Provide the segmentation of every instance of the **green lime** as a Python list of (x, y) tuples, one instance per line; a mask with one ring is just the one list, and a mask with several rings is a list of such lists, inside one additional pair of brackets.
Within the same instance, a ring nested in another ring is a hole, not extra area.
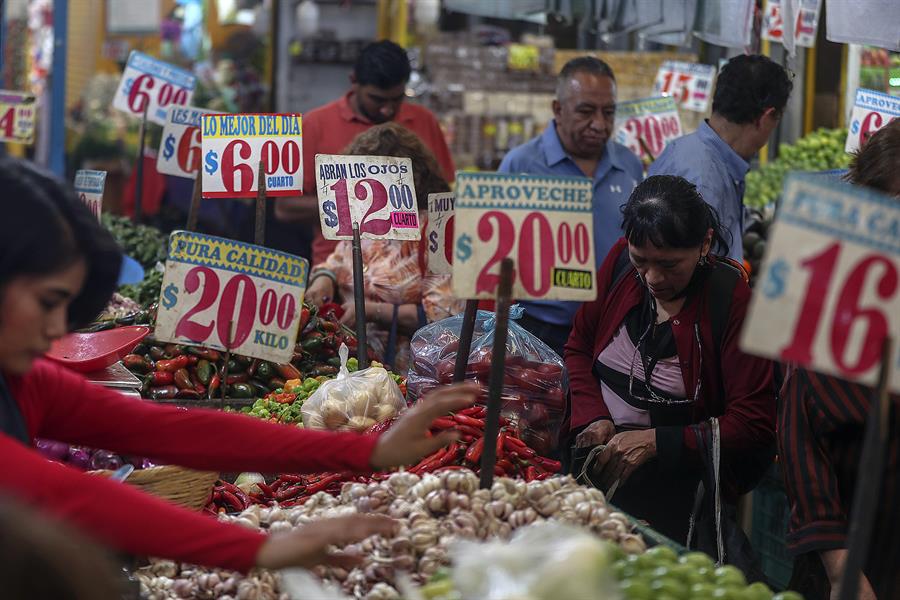
[(705, 567), (710, 569), (714, 567), (715, 564), (712, 558), (706, 554), (701, 552), (690, 552), (681, 556), (678, 561), (678, 563), (691, 565), (697, 568)]
[(698, 573), (698, 569), (686, 564), (678, 564), (670, 566), (671, 575), (674, 576), (686, 584), (691, 585), (705, 582), (706, 578), (702, 576)]
[(803, 596), (797, 592), (791, 591), (785, 591), (775, 595), (772, 600), (803, 600)]
[(716, 582), (719, 586), (726, 587), (738, 587), (742, 588), (747, 586), (746, 578), (738, 568), (731, 565), (724, 565), (724, 566), (717, 568), (714, 572)]
[(699, 583), (691, 585), (690, 589), (690, 597), (694, 600), (706, 600), (711, 599), (716, 588), (711, 583)]
[(645, 554), (654, 558), (659, 563), (673, 563), (678, 560), (678, 556), (675, 551), (667, 546), (661, 545), (650, 548), (645, 553)]
[(688, 594), (689, 590), (688, 586), (679, 580), (673, 577), (666, 577), (661, 579), (657, 579), (652, 582), (650, 588), (659, 596), (664, 594), (672, 596), (676, 598), (688, 598)]
[(623, 595), (626, 600), (651, 600), (655, 597), (649, 585), (641, 579), (630, 579), (620, 583), (620, 589)]
[(771, 600), (773, 593), (771, 589), (765, 584), (761, 582), (755, 582), (748, 586), (745, 594), (749, 600)]
[(658, 580), (670, 577), (670, 569), (667, 565), (663, 565), (657, 567), (650, 572), (650, 576), (655, 580)]

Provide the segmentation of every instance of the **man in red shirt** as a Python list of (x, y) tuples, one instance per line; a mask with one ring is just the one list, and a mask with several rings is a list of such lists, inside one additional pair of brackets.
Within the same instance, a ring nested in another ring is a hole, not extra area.
[(344, 96), (303, 115), (303, 196), (275, 200), (275, 216), (279, 221), (312, 227), (315, 232), (312, 265), (322, 263), (334, 249), (336, 242), (323, 239), (319, 228), (318, 201), (316, 193), (315, 154), (340, 154), (358, 134), (375, 125), (393, 120), (416, 133), (435, 155), (448, 182), (454, 179), (455, 168), (442, 132), (434, 115), (424, 107), (404, 102), (406, 85), (412, 70), (405, 50), (393, 42), (384, 40), (367, 45), (362, 49), (350, 76), (351, 88)]

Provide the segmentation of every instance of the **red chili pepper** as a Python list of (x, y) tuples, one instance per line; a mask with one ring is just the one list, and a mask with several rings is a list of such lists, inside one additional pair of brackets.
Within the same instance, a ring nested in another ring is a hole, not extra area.
[(507, 448), (509, 450), (510, 454), (520, 459), (525, 461), (529, 461), (535, 457), (536, 453), (533, 449), (529, 448), (524, 448), (514, 446), (513, 445), (511, 449)]
[(442, 448), (433, 454), (425, 457), (420, 462), (409, 469), (410, 472), (417, 474), (433, 463), (441, 459), (447, 452), (447, 448)]
[(525, 481), (528, 482), (533, 481), (538, 476), (538, 472), (535, 467), (530, 465), (525, 470)]
[(561, 470), (562, 466), (560, 462), (555, 460), (540, 456), (535, 456), (531, 461), (536, 464), (553, 473), (557, 473)]
[(497, 459), (496, 465), (500, 467), (507, 473), (512, 473), (515, 471), (515, 467), (509, 460), (505, 459)]
[(456, 414), (473, 417), (477, 417), (481, 414), (482, 407), (478, 406), (472, 406), (457, 412)]
[(441, 417), (434, 420), (429, 428), (434, 429), (443, 430), (455, 428), (456, 424), (451, 418), (447, 417)]
[(469, 443), (473, 442), (476, 438), (474, 436), (467, 434), (461, 434), (459, 439), (465, 443)]
[(501, 431), (497, 437), (496, 444), (496, 457), (499, 461), (503, 456), (504, 441), (506, 436), (505, 432)]
[(175, 372), (188, 366), (189, 360), (188, 355), (182, 355), (169, 360), (161, 360), (157, 362), (156, 370), (163, 371)]
[(299, 483), (303, 481), (303, 477), (299, 475), (293, 474), (280, 474), (279, 479), (286, 482)]
[(260, 363), (259, 359), (254, 358), (251, 363), (247, 370), (248, 377), (253, 378)]
[(154, 386), (170, 385), (174, 383), (174, 374), (170, 372), (166, 371), (155, 371), (150, 374), (151, 385)]
[(247, 373), (241, 373), (239, 374), (229, 374), (226, 380), (226, 384), (231, 385), (237, 383), (246, 383), (249, 379)]
[(512, 434), (508, 433), (506, 438), (510, 445), (516, 446), (520, 448), (528, 448), (528, 446), (521, 440), (516, 437)]
[(256, 484), (266, 497), (273, 497), (274, 493), (273, 489), (267, 484), (263, 482), (260, 482)]
[(208, 388), (208, 398), (212, 399), (214, 395), (220, 386), (221, 379), (218, 373), (217, 373), (212, 376)]
[(325, 478), (314, 484), (307, 487), (307, 492), (310, 496), (322, 490), (328, 486), (331, 482), (337, 481), (341, 479), (341, 474), (334, 474), (323, 477)]
[(276, 370), (280, 376), (282, 378), (286, 380), (297, 379), (301, 379), (302, 375), (298, 369), (289, 363), (285, 364), (276, 365)]
[(484, 442), (484, 437), (480, 437), (470, 446), (465, 455), (465, 459), (471, 463), (478, 464), (480, 459), (483, 448)]
[(174, 372), (173, 378), (175, 383), (178, 388), (184, 390), (184, 389), (193, 388), (193, 383), (191, 380), (190, 374), (186, 368), (181, 368)]
[(292, 499), (307, 491), (306, 487), (302, 485), (295, 485), (283, 488), (274, 495), (274, 499), (280, 502), (286, 500)]
[(305, 306), (301, 310), (300, 319), (299, 324), (298, 331), (302, 332), (306, 325), (309, 321), (310, 317), (310, 313), (309, 309)]
[(456, 430), (463, 434), (469, 435), (475, 438), (481, 437), (483, 435), (483, 431), (477, 428), (459, 424), (460, 425), (456, 425)]
[(499, 426), (503, 427), (509, 425), (509, 422), (510, 423), (508, 419), (502, 416), (499, 416), (498, 419)]
[(195, 365), (199, 362), (200, 358), (198, 356), (194, 355), (188, 355), (188, 365), (191, 366)]
[(454, 420), (461, 424), (476, 428), (482, 430), (484, 429), (484, 421), (480, 419), (474, 418), (459, 414), (453, 416)]
[(240, 501), (236, 495), (231, 492), (227, 490), (223, 490), (222, 495), (222, 499), (236, 511), (241, 511), (245, 508)]
[(544, 473), (539, 473), (535, 478), (535, 480), (539, 481), (544, 480), (554, 475), (554, 473), (548, 472), (542, 472)]

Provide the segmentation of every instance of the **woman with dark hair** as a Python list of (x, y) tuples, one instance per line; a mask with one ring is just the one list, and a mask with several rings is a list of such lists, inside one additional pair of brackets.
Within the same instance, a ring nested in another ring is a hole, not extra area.
[(724, 501), (731, 503), (753, 486), (773, 457), (775, 405), (771, 363), (742, 353), (737, 342), (751, 292), (742, 274), (726, 260), (709, 254), (713, 245), (728, 246), (714, 209), (704, 202), (695, 186), (678, 176), (654, 176), (637, 185), (623, 211), (624, 237), (613, 247), (598, 273), (598, 300), (584, 305), (577, 313), (565, 353), (571, 391), (568, 433), (570, 443), (578, 448), (604, 446), (586, 472), (595, 485), (614, 494), (613, 503), (677, 541), (685, 544), (694, 496), (702, 471), (705, 437), (701, 423), (717, 416), (722, 451), (721, 482)]
[(120, 551), (242, 571), (255, 567), (276, 568), (335, 562), (329, 548), (393, 529), (391, 520), (360, 515), (318, 522), (283, 536), (268, 536), (184, 510), (127, 486), (50, 462), (32, 448), (33, 439), (38, 437), (137, 455), (200, 470), (282, 472), (327, 471), (365, 471), (412, 463), (451, 441), (453, 435), (428, 437), (429, 426), (438, 415), (472, 404), (478, 388), (472, 384), (435, 390), (433, 399), (408, 411), (389, 431), (379, 436), (305, 430), (213, 411), (185, 410), (132, 400), (111, 390), (90, 384), (84, 378), (42, 358), (53, 340), (94, 317), (105, 305), (116, 283), (121, 258), (114, 241), (69, 188), (20, 160), (0, 159), (0, 186), (4, 218), (0, 226), (0, 492), (74, 526), (94, 539)]

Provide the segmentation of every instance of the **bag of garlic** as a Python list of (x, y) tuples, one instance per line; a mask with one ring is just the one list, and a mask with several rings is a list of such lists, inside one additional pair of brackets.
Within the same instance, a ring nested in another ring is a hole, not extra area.
[(304, 403), (301, 409), (302, 420), (305, 427), (316, 429), (363, 431), (378, 423), (391, 419), (407, 406), (399, 387), (386, 370), (378, 365), (352, 373), (347, 370), (349, 351), (346, 345), (342, 344), (339, 350), (341, 366), (335, 379), (323, 382), (320, 386)]

